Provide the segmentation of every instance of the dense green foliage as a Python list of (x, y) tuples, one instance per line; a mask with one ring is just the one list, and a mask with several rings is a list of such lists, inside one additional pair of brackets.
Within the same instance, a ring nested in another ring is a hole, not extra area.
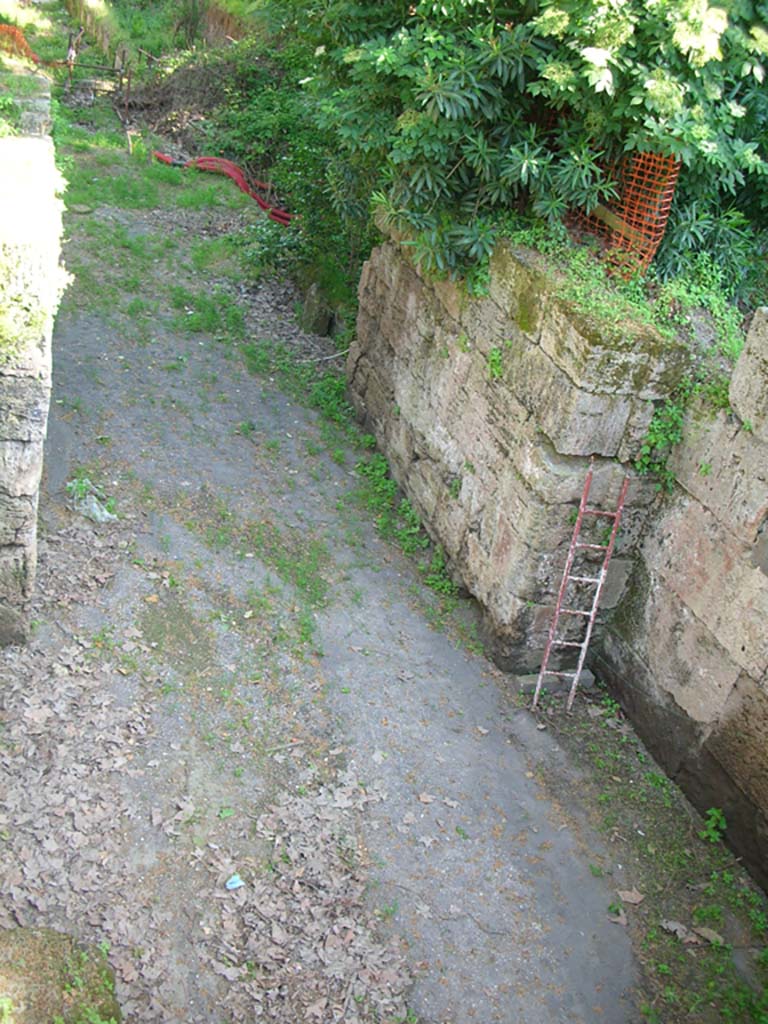
[(323, 124), (360, 171), (381, 170), (378, 199), (389, 215), (418, 234), (417, 255), (430, 269), (455, 272), (487, 255), (507, 212), (516, 208), (558, 225), (570, 207), (589, 210), (614, 195), (615, 186), (606, 168), (626, 150), (652, 151), (680, 157), (683, 167), (671, 231), (660, 262), (664, 270), (679, 271), (688, 251), (715, 247), (724, 260), (735, 245), (739, 261), (758, 244), (753, 226), (764, 223), (768, 210), (768, 91), (763, 86), (768, 45), (768, 7), (763, 0), (733, 3), (727, 12), (702, 0), (624, 0), (608, 5), (596, 0), (497, 3), (493, 0), (425, 0), (413, 6), (394, 0), (374, 5), (320, 1), (295, 13), (294, 29), (313, 44), (318, 61), (313, 84)]
[(372, 180), (354, 173), (347, 158), (334, 152), (326, 131), (318, 122), (315, 98), (300, 84), (310, 77), (314, 58), (303, 41), (282, 33), (276, 25), (211, 58), (220, 63), (227, 98), (206, 125), (203, 146), (236, 158), (258, 178), (268, 178), (276, 189), (277, 199), (301, 219), (290, 230), (266, 220), (255, 230), (247, 251), (253, 271), (298, 271), (305, 281), (318, 280), (327, 298), (337, 307), (353, 302), (360, 265), (372, 245), (369, 204)]
[[(616, 186), (609, 169), (628, 151), (652, 151), (679, 157), (682, 167), (675, 206), (655, 268), (664, 279), (688, 270), (696, 253), (708, 252), (717, 266), (725, 293), (759, 300), (765, 287), (768, 205), (768, 91), (763, 84), (768, 55), (767, 0), (739, 0), (726, 10), (699, 0), (619, 0), (609, 5), (571, 0), (425, 0), (413, 6), (398, 0), (369, 5), (347, 0), (264, 0), (247, 6), (252, 37), (217, 58), (227, 82), (228, 100), (208, 122), (207, 146), (238, 159), (276, 184), (280, 198), (302, 217), (303, 230), (290, 239), (269, 225), (253, 240), (255, 267), (299, 263), (328, 278), (321, 283), (335, 299), (351, 295), (357, 268), (372, 238), (368, 217), (372, 196), (384, 220), (409, 232), (415, 257), (428, 271), (455, 276), (468, 274), (470, 287), (484, 284), (484, 266), (497, 238), (535, 220), (547, 224), (550, 237), (564, 237), (563, 218), (573, 208), (588, 210), (615, 197)], [(134, 37), (156, 28), (168, 37), (170, 23), (191, 39), (204, 6), (202, 0), (156, 5), (115, 0)]]

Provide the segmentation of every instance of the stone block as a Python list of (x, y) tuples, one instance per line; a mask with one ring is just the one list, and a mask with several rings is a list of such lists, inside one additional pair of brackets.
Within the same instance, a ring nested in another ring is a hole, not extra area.
[(37, 503), (35, 498), (31, 496), (11, 496), (0, 490), (0, 549), (6, 546), (12, 546), (32, 543), (35, 535), (36, 525)]
[(471, 339), (482, 339), (496, 345), (503, 344), (509, 337), (513, 336), (515, 328), (501, 309), (489, 298), (471, 299), (460, 312), (458, 322), (463, 332)]
[(742, 352), (736, 364), (731, 380), (729, 394), (731, 405), (743, 422), (748, 425), (753, 433), (764, 442), (768, 442), (768, 307), (761, 307), (756, 311)]
[(626, 464), (632, 464), (636, 459), (643, 444), (656, 408), (652, 402), (632, 398), (626, 429), (616, 453), (618, 460)]
[(45, 438), (50, 396), (50, 381), (29, 377), (5, 376), (0, 369), (0, 439), (5, 441), (34, 442), (42, 443)]
[[(532, 695), (535, 691), (538, 680), (538, 672), (525, 675), (516, 675), (512, 677), (511, 683), (521, 694)], [(542, 684), (549, 694), (565, 696), (570, 692), (571, 680), (563, 678), (546, 676)], [(581, 672), (578, 687), (578, 692), (591, 691), (595, 688), (595, 678), (593, 673), (585, 667)]]
[(643, 400), (665, 397), (690, 367), (690, 353), (682, 340), (662, 338), (652, 326), (628, 321), (618, 326), (611, 324), (601, 326), (573, 304), (562, 299), (560, 278), (552, 268), (546, 268), (538, 255), (500, 243), (491, 262), (490, 298), (516, 329), (540, 345), (557, 367), (579, 388), (589, 391), (610, 391), (616, 394), (631, 395)]
[(723, 710), (720, 720), (707, 741), (707, 748), (739, 786), (758, 806), (768, 809), (768, 690), (743, 673), (739, 678)]
[[(541, 500), (548, 504), (578, 505), (590, 463), (587, 457), (564, 455), (557, 451), (548, 439), (540, 435), (535, 435), (535, 443), (525, 444), (518, 468), (528, 484)], [(595, 459), (593, 466), (593, 478), (590, 493), (590, 503), (600, 508), (611, 509), (615, 506), (624, 477), (627, 473), (631, 476), (626, 505), (639, 510), (648, 506), (656, 499), (656, 491), (653, 483), (635, 473), (631, 468), (608, 459)]]
[(672, 696), (678, 706), (696, 723), (708, 724), (717, 722), (742, 669), (707, 626), (699, 620), (679, 597), (662, 585), (651, 590), (643, 631), (639, 631), (635, 641), (643, 652), (657, 688)]
[(467, 508), (463, 504), (461, 491), (455, 498), (449, 491), (445, 483), (435, 505), (430, 532), (441, 544), (448, 555), (461, 571), (463, 582), (465, 573), (463, 562), (463, 545), (470, 526)]
[(35, 545), (30, 546), (13, 546), (0, 549), (0, 601), (11, 607), (20, 607), (22, 603), (30, 594), (34, 579), (36, 552)]
[(686, 420), (683, 442), (676, 448), (670, 461), (670, 468), (680, 484), (717, 518), (720, 524), (745, 544), (753, 544), (759, 528), (768, 515), (768, 445), (753, 432), (745, 431), (739, 422), (722, 411), (713, 416), (704, 403), (697, 403)]
[(303, 301), (299, 320), (302, 330), (319, 335), (324, 336), (329, 334), (334, 311), (324, 297), (318, 283), (313, 283), (307, 291)]
[(425, 458), (420, 458), (411, 462), (406, 472), (405, 483), (408, 494), (423, 521), (429, 523), (434, 521), (435, 513), (443, 491), (443, 477), (438, 465)]
[(545, 303), (543, 297), (547, 289), (547, 278), (538, 265), (538, 260), (534, 254), (521, 248), (513, 248), (503, 241), (496, 246), (491, 262), (489, 289), (489, 298), (508, 322), (511, 330), (515, 329), (525, 335), (533, 342), (537, 339)]
[(564, 372), (537, 346), (519, 345), (510, 351), (510, 363), (507, 381), (509, 387), (535, 418), (540, 428), (560, 454), (587, 456), (593, 454), (608, 456), (616, 455), (635, 404), (629, 397), (610, 393), (595, 394), (576, 388)]
[(0, 597), (0, 646), (7, 646), (13, 644), (18, 644), (26, 642), (29, 630), (28, 619), (23, 609), (6, 602)]
[(673, 778), (692, 751), (698, 749), (703, 728), (681, 709), (673, 695), (661, 688), (639, 645), (626, 639), (610, 628), (605, 630), (590, 650), (588, 662), (598, 679), (607, 684), (629, 717), (641, 738), (656, 759)]
[(683, 500), (660, 520), (646, 546), (645, 552), (652, 574), (656, 574), (659, 584), (676, 596), (713, 638), (717, 637), (732, 662), (755, 678), (761, 677), (768, 666), (768, 577), (752, 563), (749, 549), (723, 528), (712, 513), (695, 500)]
[(603, 588), (599, 607), (603, 611), (607, 611), (618, 606), (626, 590), (634, 562), (629, 558), (614, 556), (609, 564)]
[(632, 395), (644, 400), (658, 399), (665, 396), (684, 375), (691, 363), (687, 347), (679, 340), (663, 339), (653, 327), (625, 324), (620, 328), (598, 327), (570, 304), (557, 298), (557, 289), (553, 288), (554, 301), (547, 304), (540, 332), (540, 346), (576, 386), (590, 390), (609, 390), (617, 394)]
[(49, 96), (29, 98), (24, 104), (21, 120), (21, 135), (45, 136), (50, 133), (52, 126)]
[(43, 446), (40, 442), (0, 441), (0, 488), (12, 496), (33, 496), (37, 494), (42, 470), (43, 454)]
[(473, 301), (453, 282), (449, 280), (436, 280), (430, 282), (430, 289), (439, 307), (439, 314), (442, 319), (447, 318), (457, 323), (460, 321), (464, 309), (474, 305)]

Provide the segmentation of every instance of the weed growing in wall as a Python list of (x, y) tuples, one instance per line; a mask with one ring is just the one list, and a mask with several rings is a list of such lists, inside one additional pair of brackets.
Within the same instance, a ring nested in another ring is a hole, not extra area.
[[(694, 398), (702, 399), (706, 407), (713, 412), (720, 410), (730, 411), (730, 402), (728, 390), (729, 378), (722, 370), (711, 370), (706, 363), (699, 370), (699, 377), (684, 379), (674, 393), (656, 408), (635, 460), (635, 467), (639, 473), (657, 478), (657, 491), (672, 492), (676, 478), (669, 466), (669, 460), (676, 446), (682, 442), (686, 415)], [(702, 475), (709, 475), (710, 467), (701, 469)]]

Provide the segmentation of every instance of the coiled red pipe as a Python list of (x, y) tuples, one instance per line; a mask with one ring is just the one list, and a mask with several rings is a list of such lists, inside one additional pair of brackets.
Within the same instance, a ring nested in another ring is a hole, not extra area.
[(272, 206), (255, 189), (269, 191), (270, 187), (267, 183), (257, 180), (253, 182), (254, 188), (249, 185), (241, 168), (230, 160), (219, 157), (197, 157), (184, 162), (154, 150), (152, 155), (159, 161), (171, 166), (192, 167), (200, 170), (223, 174), (230, 178), (245, 193), (255, 200), (273, 221), (288, 226), (295, 215), (285, 210)]

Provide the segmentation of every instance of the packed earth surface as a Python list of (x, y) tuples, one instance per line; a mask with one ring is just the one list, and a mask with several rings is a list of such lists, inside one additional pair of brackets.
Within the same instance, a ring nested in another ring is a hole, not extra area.
[[(39, 562), (31, 642), (2, 656), (1, 709), (0, 928), (50, 928), (102, 947), (115, 973), (117, 999), (127, 1024), (243, 1024), (248, 1023), (481, 1024), (623, 1024), (640, 1020), (644, 965), (615, 893), (624, 892), (626, 906), (642, 901), (622, 837), (597, 830), (584, 775), (559, 740), (552, 716), (534, 717), (511, 684), (482, 654), (470, 604), (445, 601), (424, 587), (417, 563), (380, 535), (361, 495), (356, 465), (370, 443), (354, 425), (327, 368), (342, 364), (332, 343), (297, 327), (298, 296), (286, 282), (244, 277), (236, 253), (260, 214), (230, 183), (154, 165), (123, 136), (104, 142), (93, 125), (74, 130), (61, 147), (71, 162), (64, 259), (72, 278), (54, 332), (54, 386), (40, 506)], [(611, 728), (630, 736), (617, 708), (609, 706)], [(598, 708), (592, 728), (604, 731), (605, 708)]]
[[(42, 499), (35, 635), (30, 645), (7, 653), (3, 686), (4, 870), (13, 876), (1, 924), (44, 924), (108, 944), (125, 1021), (171, 1022), (406, 1020), (409, 1011), (425, 1021), (627, 1021), (635, 973), (627, 935), (606, 919), (609, 886), (587, 870), (598, 838), (576, 834), (530, 770), (553, 753), (527, 712), (510, 707), (488, 662), (430, 624), (413, 564), (383, 540), (353, 503), (355, 454), (339, 439), (329, 448), (324, 421), (281, 390), (273, 376), (250, 374), (240, 353), (221, 334), (185, 329), (197, 296), (219, 292), (244, 313), (244, 336), (280, 343), (322, 374), (328, 345), (297, 329), (288, 286), (271, 283), (247, 287), (194, 269), (193, 246), (237, 228), (244, 210), (124, 209), (104, 203), (68, 216), (65, 261), (77, 276), (56, 322), (54, 388)], [(132, 306), (100, 301), (117, 266), (100, 245), (106, 233), (118, 232), (127, 252), (156, 252)], [(107, 522), (93, 522), (82, 500), (92, 483), (101, 499)], [(168, 310), (159, 294), (170, 285), (190, 295), (191, 306)], [(234, 874), (245, 884), (227, 890)]]

